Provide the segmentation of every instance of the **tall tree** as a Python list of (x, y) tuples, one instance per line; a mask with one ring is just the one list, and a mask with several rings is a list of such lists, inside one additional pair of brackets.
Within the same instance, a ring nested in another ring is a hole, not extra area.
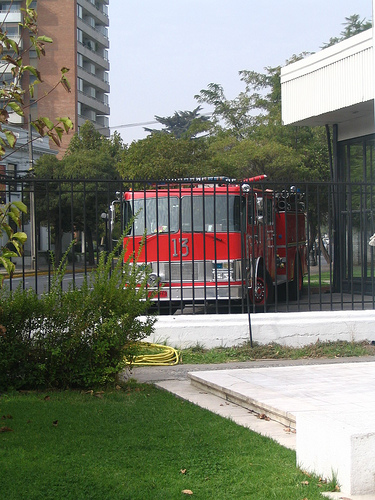
[[(210, 140), (210, 150), (213, 154), (213, 165), (216, 169), (220, 163), (226, 174), (236, 177), (249, 176), (265, 173), (274, 179), (286, 179), (293, 175), (297, 179), (327, 178), (329, 172), (326, 139), (323, 130), (304, 127), (283, 126), (281, 118), (281, 98), (280, 67), (267, 67), (263, 73), (252, 71), (239, 71), (240, 77), (245, 89), (233, 100), (226, 99), (223, 89), (220, 85), (210, 84), (207, 89), (202, 90), (196, 97), (201, 104), (205, 103), (213, 107), (213, 119), (215, 123), (215, 132)], [(293, 56), (292, 62), (306, 55)]]
[(344, 27), (339, 36), (331, 37), (329, 41), (322, 46), (323, 49), (331, 46), (336, 44), (361, 32), (370, 29), (372, 26), (372, 22), (364, 18), (362, 20), (358, 14), (354, 14), (345, 18)]
[(161, 130), (157, 129), (152, 129), (144, 127), (144, 130), (153, 134), (170, 134), (177, 138), (194, 138), (199, 134), (208, 130), (209, 126), (209, 121), (207, 116), (200, 115), (201, 107), (199, 106), (192, 111), (176, 111), (173, 116), (165, 117), (155, 116), (156, 121), (165, 127)]
[(35, 165), (35, 175), (37, 179), (48, 179), (52, 181), (39, 188), (44, 189), (49, 186), (48, 201), (48, 207), (41, 202), (38, 208), (39, 218), (41, 222), (47, 223), (47, 216), (54, 230), (55, 240), (55, 253), (57, 263), (61, 258), (62, 249), (61, 245), (63, 232), (72, 230), (83, 231), (86, 239), (89, 263), (94, 265), (94, 237), (98, 237), (97, 231), (101, 213), (107, 211), (109, 204), (114, 198), (119, 185), (118, 178), (117, 162), (121, 155), (123, 145), (118, 136), (109, 139), (104, 137), (96, 130), (91, 122), (86, 122), (80, 129), (80, 134), (75, 134), (63, 159), (42, 157)]

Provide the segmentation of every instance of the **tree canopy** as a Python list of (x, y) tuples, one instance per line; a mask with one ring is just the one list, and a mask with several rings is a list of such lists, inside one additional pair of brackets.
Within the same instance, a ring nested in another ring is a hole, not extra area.
[(155, 116), (156, 121), (163, 125), (164, 129), (152, 129), (144, 127), (144, 130), (153, 134), (170, 134), (177, 138), (194, 138), (199, 134), (208, 130), (209, 126), (209, 121), (207, 116), (200, 115), (201, 107), (199, 106), (191, 111), (176, 111), (173, 116), (165, 117)]
[(322, 46), (322, 48), (326, 48), (330, 46), (334, 45), (359, 33), (371, 28), (372, 26), (372, 21), (365, 19), (361, 19), (358, 14), (355, 14), (345, 18), (344, 27), (339, 36), (331, 37), (329, 41)]
[[(117, 134), (111, 138), (104, 137), (97, 131), (92, 123), (87, 121), (73, 137), (67, 151), (61, 160), (46, 154), (35, 163), (34, 173), (36, 179), (45, 179), (51, 181), (45, 184), (38, 184), (40, 199), (37, 208), (39, 222), (52, 225), (54, 232), (56, 257), (56, 261), (60, 261), (61, 253), (62, 234), (73, 229), (85, 232), (86, 240), (88, 245), (89, 263), (94, 264), (93, 234), (98, 223), (98, 213), (105, 212), (111, 200), (115, 199), (115, 193), (118, 188), (116, 181), (119, 176), (117, 165), (123, 149), (122, 141)], [(42, 191), (48, 189), (48, 195), (43, 196)], [(76, 180), (70, 184), (68, 180)]]

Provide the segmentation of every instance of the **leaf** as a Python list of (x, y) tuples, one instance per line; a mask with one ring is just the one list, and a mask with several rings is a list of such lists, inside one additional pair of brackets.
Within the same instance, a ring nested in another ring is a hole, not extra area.
[(19, 201), (14, 201), (13, 204), (19, 210), (24, 213), (27, 213), (27, 207), (23, 202)]
[(0, 427), (0, 432), (11, 432), (14, 430), (9, 427), (3, 426), (4, 427)]
[(71, 130), (74, 128), (72, 120), (68, 117), (59, 117), (58, 119), (62, 124), (64, 127), (66, 133), (70, 132), (68, 131)]
[(6, 61), (7, 63), (12, 65), (16, 67), (18, 66), (17, 62), (18, 61), (9, 55), (4, 55), (2, 58), (2, 60)]
[(181, 491), (183, 492), (181, 493), (188, 495), (193, 495), (193, 494), (192, 490), (186, 489)]
[(61, 78), (60, 82), (67, 92), (71, 92), (71, 88), (69, 83), (66, 77), (63, 75)]
[(13, 111), (20, 116), (24, 116), (24, 113), (21, 107), (20, 107), (18, 103), (14, 102), (9, 102), (8, 106), (9, 106), (12, 110)]
[(61, 127), (57, 126), (56, 125), (54, 129), (57, 135), (58, 136), (60, 141), (61, 141), (64, 131), (65, 130)]
[(1, 109), (0, 112), (0, 123), (7, 123), (9, 116), (9, 114), (6, 109)]
[(5, 135), (9, 145), (13, 149), (16, 143), (17, 139), (14, 133), (10, 131), (5, 129), (3, 131)]
[[(13, 221), (18, 227), (20, 225), (19, 212), (18, 210), (13, 207), (11, 207), (11, 208), (8, 212), (9, 217), (10, 217)], [(9, 237), (9, 234), (8, 235)]]
[(56, 134), (51, 131), (48, 131), (47, 134), (53, 141), (57, 146), (60, 146), (61, 144), (61, 142)]
[(265, 420), (268, 421), (271, 419), (265, 414), (260, 414), (256, 417), (259, 419)]
[(46, 125), (49, 130), (53, 130), (54, 128), (54, 123), (47, 117), (41, 117), (40, 120)]
[(53, 43), (53, 39), (44, 35), (40, 36), (38, 36), (36, 40), (38, 42)]
[(36, 77), (39, 82), (42, 82), (42, 80), (40, 72), (33, 66), (29, 65), (25, 65), (23, 69), (25, 70), (23, 71), (28, 71)]

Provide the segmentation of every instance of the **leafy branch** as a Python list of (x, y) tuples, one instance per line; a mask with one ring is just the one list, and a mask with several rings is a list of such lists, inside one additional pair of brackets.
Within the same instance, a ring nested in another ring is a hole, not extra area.
[[(31, 105), (26, 101), (34, 97), (35, 86), (42, 82), (42, 76), (36, 67), (26, 63), (25, 55), (33, 49), (39, 59), (45, 55), (45, 45), (52, 43), (52, 38), (38, 34), (37, 17), (37, 11), (30, 7), (32, 0), (26, 0), (25, 7), (21, 9), (23, 16), (23, 22), (18, 25), (22, 35), (17, 43), (5, 30), (5, 20), (0, 26), (0, 151), (0, 158), (4, 159), (8, 147), (14, 150), (5, 157), (10, 156), (16, 149), (16, 135), (7, 127), (11, 112), (23, 117), (25, 113), (25, 109)], [(21, 214), (27, 212), (26, 206), (20, 200), (0, 206), (0, 264), (10, 276), (15, 271), (15, 265), (11, 259), (22, 255), (23, 246), (27, 239), (27, 235), (21, 231), (17, 231), (21, 224)], [(60, 145), (64, 133), (68, 133), (74, 127), (69, 117), (58, 117), (56, 123), (46, 117), (39, 117), (31, 123), (42, 137), (47, 136), (53, 140), (56, 145)], [(39, 98), (36, 102), (47, 97), (60, 85), (70, 93), (70, 86), (65, 74), (70, 70), (63, 67), (57, 84), (48, 92)], [(35, 79), (25, 88), (23, 77), (27, 73)], [(14, 0), (11, 0), (5, 19), (10, 12)], [(5, 275), (0, 278), (1, 287)], [(21, 50), (24, 45), (25, 49)]]
[[(5, 232), (7, 239), (5, 245), (0, 246), (0, 266), (4, 267), (7, 273), (11, 276), (15, 269), (15, 265), (11, 260), (12, 257), (18, 257), (22, 255), (23, 246), (27, 239), (27, 236), (24, 232), (20, 231), (15, 232), (10, 223), (11, 220), (19, 228), (21, 224), (21, 214), (27, 212), (26, 205), (20, 201), (16, 201), (0, 206), (0, 240)], [(0, 284), (2, 284), (4, 277), (2, 275)]]
[[(25, 9), (21, 9), (24, 15), (23, 23), (19, 24), (22, 35), (18, 43), (10, 37), (4, 29), (4, 23), (0, 28), (0, 52), (2, 64), (2, 84), (0, 88), (0, 133), (0, 156), (4, 155), (7, 147), (14, 148), (17, 140), (15, 134), (7, 128), (8, 121), (12, 112), (23, 117), (30, 104), (25, 103), (25, 96), (34, 97), (35, 87), (43, 81), (40, 73), (36, 67), (24, 62), (25, 54), (31, 50), (35, 50), (38, 59), (45, 55), (45, 45), (53, 42), (52, 38), (38, 34), (37, 13), (30, 5), (32, 0), (27, 0)], [(31, 123), (41, 136), (48, 136), (60, 147), (62, 135), (73, 129), (73, 122), (67, 117), (59, 117), (57, 123), (53, 123), (49, 118), (41, 117)], [(68, 68), (63, 67), (58, 81), (51, 90), (35, 101), (38, 102), (48, 96), (61, 84), (66, 91), (71, 91), (66, 75)], [(25, 73), (30, 73), (36, 80), (29, 84), (27, 91), (22, 85), (22, 78)], [(21, 41), (27, 33), (29, 43), (24, 43), (27, 48), (21, 52)], [(11, 80), (6, 76), (11, 73)]]

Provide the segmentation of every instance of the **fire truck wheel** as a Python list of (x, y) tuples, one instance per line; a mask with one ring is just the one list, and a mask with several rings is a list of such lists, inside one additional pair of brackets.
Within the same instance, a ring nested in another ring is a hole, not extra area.
[(256, 278), (255, 289), (250, 288), (249, 293), (250, 298), (250, 302), (255, 305), (256, 310), (263, 311), (264, 307), (272, 303), (273, 297), (273, 287), (272, 280), (267, 272), (265, 280), (262, 275)]
[[(302, 297), (303, 289), (303, 278), (302, 269), (299, 257), (297, 255), (294, 270), (294, 274), (293, 281), (289, 283), (289, 299), (292, 300), (296, 300)], [(298, 268), (298, 273), (297, 271)]]

